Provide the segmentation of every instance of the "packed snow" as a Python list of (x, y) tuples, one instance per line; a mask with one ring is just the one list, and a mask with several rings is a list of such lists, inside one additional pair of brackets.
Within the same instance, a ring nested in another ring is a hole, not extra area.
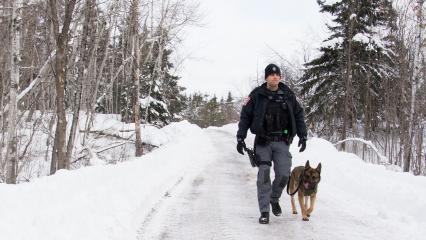
[[(1, 239), (41, 239), (45, 240), (76, 239), (222, 239), (388, 239), (409, 240), (423, 239), (426, 234), (426, 203), (426, 178), (406, 173), (391, 171), (382, 166), (365, 163), (355, 155), (339, 151), (328, 141), (318, 138), (308, 139), (306, 152), (298, 153), (297, 138), (292, 145), (293, 167), (305, 164), (308, 159), (313, 167), (322, 162), (322, 179), (319, 185), (316, 207), (308, 223), (301, 220), (301, 216), (291, 214), (289, 197), (284, 193), (281, 199), (283, 217), (272, 217), (269, 225), (260, 225), (257, 221), (259, 215), (256, 194), (256, 169), (250, 166), (247, 156), (238, 155), (235, 148), (236, 124), (230, 124), (223, 127), (202, 129), (185, 121), (170, 124), (160, 131), (153, 131), (153, 135), (159, 134), (160, 147), (141, 157), (113, 165), (103, 165), (87, 167), (71, 171), (61, 170), (52, 176), (39, 178), (30, 182), (16, 185), (0, 184), (0, 227)], [(253, 136), (249, 135), (246, 141), (248, 146), (252, 146)], [(103, 127), (107, 127), (109, 123), (105, 122)]]

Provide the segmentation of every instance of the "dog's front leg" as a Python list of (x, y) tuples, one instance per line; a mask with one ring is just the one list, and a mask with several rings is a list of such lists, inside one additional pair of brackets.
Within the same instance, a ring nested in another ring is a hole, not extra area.
[(309, 200), (308, 196), (304, 196), (304, 199), (305, 209), (308, 209), (308, 198)]
[(310, 206), (307, 210), (307, 216), (310, 217), (310, 215), (312, 212), (314, 208), (316, 199), (316, 193), (312, 193), (314, 194), (310, 195)]
[(304, 197), (302, 191), (299, 191), (298, 194), (298, 199), (302, 214), (302, 217), (303, 221), (309, 221), (309, 218), (307, 217), (307, 213), (304, 202)]
[(295, 195), (291, 196), (291, 202), (292, 212), (293, 214), (297, 214), (297, 212), (295, 204), (294, 196)]

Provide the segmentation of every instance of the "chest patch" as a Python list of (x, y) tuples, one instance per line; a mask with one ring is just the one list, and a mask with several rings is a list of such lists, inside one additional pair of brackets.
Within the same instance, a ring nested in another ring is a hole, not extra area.
[(243, 102), (243, 104), (244, 106), (248, 104), (251, 99), (249, 95), (248, 97), (245, 98)]

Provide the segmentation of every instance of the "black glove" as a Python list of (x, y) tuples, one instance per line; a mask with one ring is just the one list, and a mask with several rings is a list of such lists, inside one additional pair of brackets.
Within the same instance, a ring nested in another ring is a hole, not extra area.
[(237, 150), (240, 154), (244, 155), (243, 149), (247, 147), (246, 146), (244, 141), (245, 140), (241, 138), (237, 138)]
[(305, 150), (306, 146), (307, 137), (306, 136), (302, 136), (304, 137), (301, 137), (298, 143), (298, 147), (302, 146), (299, 151), (299, 152), (303, 152)]

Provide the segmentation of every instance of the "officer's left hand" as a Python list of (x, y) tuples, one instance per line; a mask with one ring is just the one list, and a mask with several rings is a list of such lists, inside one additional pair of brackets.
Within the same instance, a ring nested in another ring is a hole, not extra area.
[(306, 136), (302, 136), (304, 137), (301, 137), (298, 143), (298, 147), (302, 146), (301, 147), (300, 149), (299, 152), (303, 152), (305, 150), (306, 146), (307, 137)]

